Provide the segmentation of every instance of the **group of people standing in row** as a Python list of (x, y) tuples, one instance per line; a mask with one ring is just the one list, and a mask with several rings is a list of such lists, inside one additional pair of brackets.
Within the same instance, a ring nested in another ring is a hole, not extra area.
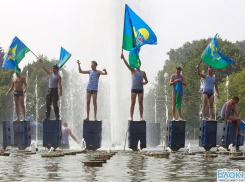
[[(202, 107), (202, 120), (206, 121), (207, 120), (205, 116), (205, 111), (207, 104), (208, 101), (209, 105), (209, 121), (215, 121), (213, 118), (213, 113), (214, 91), (214, 87), (215, 89), (217, 94), (217, 98), (219, 98), (219, 92), (217, 82), (217, 78), (214, 77), (213, 73), (213, 69), (210, 65), (207, 69), (207, 74), (202, 74), (199, 69), (199, 65), (196, 66), (197, 70), (197, 75), (203, 79), (204, 80), (202, 102), (203, 102)], [(236, 122), (238, 132), (241, 136), (245, 136), (244, 135), (241, 130), (241, 123), (242, 121), (236, 108), (236, 104), (239, 102), (239, 98), (235, 95), (233, 98), (226, 102), (223, 106), (221, 110), (221, 118), (229, 123)], [(175, 121), (176, 96), (177, 92), (176, 87), (177, 82), (180, 82), (181, 86), (186, 86), (187, 84), (186, 80), (184, 76), (181, 72), (182, 71), (181, 67), (176, 67), (176, 74), (171, 75), (169, 86), (173, 86), (172, 97), (172, 112), (173, 116), (172, 120)], [(180, 121), (184, 121), (181, 117), (181, 109), (182, 108), (178, 109), (178, 120)], [(181, 91), (181, 102), (183, 98), (183, 88)]]
[[(46, 97), (46, 119), (49, 120), (50, 118), (51, 104), (53, 104), (55, 115), (55, 119), (58, 120), (60, 119), (59, 113), (59, 109), (58, 104), (59, 96), (62, 96), (62, 81), (61, 77), (58, 73), (58, 65), (56, 64), (52, 66), (52, 71), (46, 68), (42, 60), (38, 59), (42, 67), (47, 74), (50, 75), (49, 82), (49, 86), (48, 93)], [(137, 96), (138, 96), (139, 107), (140, 115), (140, 121), (144, 121), (143, 116), (143, 105), (144, 87), (142, 87), (148, 83), (146, 73), (139, 68), (132, 69), (126, 59), (125, 59), (123, 54), (121, 54), (121, 58), (124, 62), (127, 68), (130, 70), (132, 78), (131, 95), (130, 117), (129, 121), (133, 121), (133, 117), (135, 104)], [(98, 84), (100, 75), (107, 75), (106, 68), (101, 71), (97, 70), (97, 64), (96, 60), (91, 62), (91, 70), (82, 71), (80, 64), (81, 64), (79, 60), (77, 60), (78, 68), (79, 73), (89, 75), (89, 80), (87, 88), (87, 92), (86, 96), (87, 100), (87, 116), (84, 120), (89, 120), (90, 106), (91, 98), (92, 96), (94, 108), (94, 120), (97, 121), (97, 102)], [(204, 79), (203, 94), (202, 120), (206, 120), (205, 115), (205, 110), (208, 100), (209, 104), (209, 120), (214, 122), (213, 115), (214, 89), (214, 87), (217, 93), (217, 98), (219, 98), (219, 93), (217, 84), (217, 80), (214, 76), (212, 67), (207, 67), (207, 75), (200, 73), (199, 69), (199, 65), (196, 66), (198, 76)], [(14, 89), (14, 97), (16, 112), (17, 117), (15, 121), (20, 121), (19, 110), (19, 102), (21, 106), (24, 118), (22, 119), (25, 120), (25, 113), (24, 94), (27, 90), (27, 85), (25, 77), (21, 76), (16, 72), (16, 77), (12, 79), (11, 87), (6, 94), (6, 97)], [(240, 128), (241, 123), (241, 119), (235, 105), (239, 102), (239, 98), (235, 96), (230, 100), (225, 103), (222, 109), (221, 114), (222, 119), (223, 119), (230, 123), (236, 121), (239, 134), (243, 135)], [(172, 108), (173, 120), (175, 120), (176, 95), (177, 93), (176, 89), (176, 85), (179, 81), (181, 86), (186, 86), (187, 84), (186, 80), (184, 76), (181, 72), (182, 71), (181, 67), (176, 67), (176, 73), (171, 76), (169, 85), (173, 86), (172, 97)], [(181, 108), (178, 108), (178, 121), (184, 121), (181, 117)], [(183, 88), (181, 94), (181, 102), (183, 97)], [(23, 91), (23, 84), (26, 87)]]

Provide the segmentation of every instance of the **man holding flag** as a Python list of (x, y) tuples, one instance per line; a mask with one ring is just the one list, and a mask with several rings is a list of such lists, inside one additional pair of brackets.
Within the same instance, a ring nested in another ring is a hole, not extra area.
[[(48, 93), (46, 97), (46, 120), (48, 120), (50, 119), (51, 103), (53, 103), (53, 106), (55, 114), (55, 119), (58, 120), (59, 120), (59, 109), (58, 104), (59, 96), (62, 96), (62, 90), (61, 77), (58, 73), (58, 69), (59, 69), (57, 64), (53, 65), (52, 70), (53, 71), (48, 70), (43, 63), (43, 62), (40, 58), (39, 61), (40, 62), (42, 67), (47, 74), (50, 75), (49, 82), (49, 86)], [(59, 86), (59, 95), (58, 92), (58, 84)]]
[(179, 117), (178, 118), (179, 121), (183, 121), (183, 119), (181, 117), (181, 105), (183, 97), (183, 90), (182, 86), (184, 85), (185, 86), (187, 85), (186, 80), (184, 76), (185, 75), (180, 74), (182, 70), (181, 67), (177, 66), (175, 72), (177, 73), (172, 75), (171, 74), (169, 86), (173, 86), (172, 95), (172, 111), (173, 119), (171, 120), (175, 121), (175, 107), (177, 108)]
[[(139, 102), (140, 116), (140, 120), (144, 122), (143, 115), (143, 85), (146, 85), (148, 82), (145, 72), (140, 70), (141, 62), (139, 58), (140, 47), (146, 44), (157, 44), (157, 38), (153, 31), (151, 29), (128, 5), (126, 5), (125, 8), (124, 26), (123, 35), (123, 42), (122, 49), (129, 51), (129, 64), (124, 57), (123, 53), (123, 51), (121, 55), (121, 59), (123, 59), (125, 64), (131, 72), (132, 76), (131, 100), (130, 115), (130, 120), (128, 121), (132, 121), (133, 119), (134, 107), (137, 94), (138, 96)], [(145, 80), (143, 83), (143, 79)]]
[(197, 72), (198, 76), (199, 76), (204, 79), (203, 93), (203, 97), (202, 114), (202, 120), (206, 120), (205, 115), (205, 110), (207, 103), (207, 99), (209, 102), (209, 119), (210, 121), (214, 121), (213, 116), (213, 111), (214, 93), (214, 86), (217, 93), (217, 98), (219, 98), (219, 93), (218, 89), (217, 80), (213, 75), (213, 69), (210, 65), (207, 69), (208, 74), (206, 76), (205, 74), (201, 74), (199, 69), (199, 65), (197, 65), (196, 68), (197, 68)]
[[(15, 71), (16, 77), (12, 79), (12, 82), (11, 87), (6, 94), (6, 97), (14, 88), (14, 96), (15, 108), (17, 117), (15, 121), (20, 121), (19, 108), (19, 103), (20, 103), (22, 110), (23, 117), (23, 121), (27, 120), (26, 119), (26, 116), (24, 100), (24, 93), (26, 93), (27, 89), (27, 83), (25, 77), (21, 76), (16, 72)], [(25, 85), (25, 89), (23, 91), (23, 85)], [(19, 71), (21, 71), (20, 68)]]
[[(128, 63), (125, 59), (123, 54), (122, 53), (121, 58), (123, 60), (125, 64), (131, 72), (132, 78), (131, 96), (130, 116), (130, 117), (129, 121), (133, 121), (133, 117), (135, 104), (136, 98), (138, 94), (139, 109), (140, 113), (140, 121), (144, 121), (143, 116), (143, 102), (144, 90), (143, 86), (147, 84), (148, 83), (148, 79), (147, 78), (146, 73), (138, 68), (132, 69)], [(143, 83), (143, 79), (145, 80)]]
[[(24, 116), (23, 120), (25, 120), (25, 114), (24, 94), (22, 93), (25, 93), (27, 89), (27, 85), (25, 77), (20, 76), (21, 71), (19, 67), (19, 64), (21, 61), (30, 50), (18, 37), (15, 37), (12, 42), (6, 54), (5, 55), (4, 60), (2, 65), (2, 69), (10, 69), (14, 70), (16, 74), (16, 78), (13, 78), (12, 81), (11, 87), (6, 94), (6, 97), (14, 88), (14, 96), (15, 106), (17, 118), (15, 121), (20, 121), (19, 112), (19, 102), (22, 108), (22, 112)], [(25, 89), (23, 91), (23, 84), (25, 85)]]

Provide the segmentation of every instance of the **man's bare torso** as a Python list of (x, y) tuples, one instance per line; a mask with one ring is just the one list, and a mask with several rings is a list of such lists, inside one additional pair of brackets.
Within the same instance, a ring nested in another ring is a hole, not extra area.
[(25, 77), (19, 76), (20, 77), (13, 78), (12, 82), (14, 83), (14, 91), (21, 91), (24, 89), (22, 88), (25, 81)]

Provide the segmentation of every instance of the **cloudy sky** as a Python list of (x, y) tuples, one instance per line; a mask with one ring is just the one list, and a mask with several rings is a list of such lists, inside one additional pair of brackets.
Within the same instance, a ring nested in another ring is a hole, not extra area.
[[(59, 59), (60, 46), (62, 46), (72, 53), (74, 57), (67, 64), (67, 69), (77, 68), (75, 58), (80, 59), (85, 67), (89, 66), (91, 60), (97, 60), (104, 67), (112, 69), (111, 64), (114, 61), (118, 62), (119, 66), (123, 66), (119, 57), (121, 52), (124, 12), (125, 2), (150, 26), (157, 36), (158, 40), (158, 45), (147, 45), (142, 48), (140, 55), (142, 62), (142, 69), (147, 71), (150, 80), (154, 80), (158, 70), (162, 68), (164, 62), (168, 57), (166, 53), (172, 48), (176, 49), (188, 41), (211, 37), (218, 33), (221, 38), (226, 39), (232, 42), (245, 39), (245, 28), (244, 21), (245, 13), (244, 9), (245, 5), (245, 1), (239, 0), (215, 0), (154, 0), (68, 0), (0, 0), (0, 45), (6, 51), (14, 36), (18, 36), (36, 55), (42, 54), (51, 59), (54, 58)], [(30, 52), (21, 63), (21, 67), (30, 62), (36, 59)]]

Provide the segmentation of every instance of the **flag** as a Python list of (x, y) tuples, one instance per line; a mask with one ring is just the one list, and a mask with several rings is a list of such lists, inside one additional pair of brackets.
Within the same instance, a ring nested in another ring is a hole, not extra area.
[(241, 121), (241, 125), (240, 128), (243, 129), (245, 129), (245, 123), (242, 119)]
[(60, 54), (59, 65), (59, 69), (63, 67), (63, 66), (68, 60), (71, 56), (72, 55), (68, 52), (62, 47), (61, 48)]
[(177, 90), (176, 99), (176, 106), (177, 110), (179, 110), (181, 106), (181, 97), (182, 87), (180, 83), (180, 81), (178, 81), (176, 85), (175, 91), (176, 90)]
[(220, 52), (216, 35), (215, 36), (210, 43), (206, 48), (202, 54), (201, 59), (210, 66), (220, 69), (220, 68), (224, 68), (228, 65), (226, 64), (233, 65), (231, 64), (235, 61), (233, 59), (227, 58), (224, 54)]
[(141, 66), (141, 63), (139, 57), (140, 47), (144, 45), (145, 44), (157, 44), (157, 38), (153, 31), (151, 29), (138, 15), (133, 12), (131, 8), (127, 5), (126, 4), (125, 11), (124, 25), (123, 38), (123, 44), (122, 48), (125, 50), (130, 51), (129, 56), (129, 63), (131, 68), (137, 68)]
[(18, 65), (25, 56), (25, 54), (29, 52), (29, 48), (25, 46), (25, 44), (21, 42), (18, 38), (19, 37), (15, 37), (12, 42), (6, 54), (5, 55), (4, 60), (2, 65), (2, 69), (11, 69), (15, 71), (19, 74), (20, 74), (20, 70), (18, 66)]

